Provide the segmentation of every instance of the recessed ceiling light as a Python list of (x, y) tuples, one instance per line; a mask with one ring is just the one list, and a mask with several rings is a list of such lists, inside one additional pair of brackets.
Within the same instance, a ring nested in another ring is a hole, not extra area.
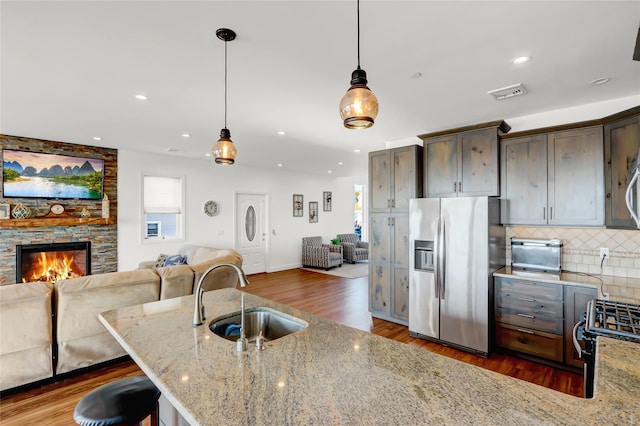
[(354, 153), (358, 153), (362, 150), (358, 149), (354, 149), (353, 151)]
[(333, 172), (330, 170), (328, 170), (328, 173), (330, 174)]
[(418, 78), (422, 77), (422, 73), (417, 71), (410, 74), (410, 78), (414, 79), (418, 79)]
[(184, 138), (189, 138), (191, 135), (187, 133), (183, 133), (182, 136)]
[(338, 162), (338, 165), (343, 165), (343, 162)]
[(91, 138), (96, 141), (101, 141), (102, 139), (102, 137), (94, 136), (96, 137)]
[(205, 153), (205, 156), (210, 157), (211, 155), (211, 153)]
[(136, 99), (141, 100), (146, 100), (148, 99), (147, 96), (146, 96), (142, 94), (139, 94), (135, 96)]
[(530, 61), (531, 59), (531, 57), (527, 56), (521, 56), (512, 60), (512, 63), (515, 64), (522, 64)]
[(284, 131), (278, 131), (277, 134), (280, 135), (284, 135), (287, 133)]
[(600, 85), (608, 83), (611, 79), (607, 77), (602, 77), (604, 78), (599, 78), (594, 80), (589, 83), (592, 85)]
[(284, 165), (282, 163), (278, 163), (277, 165), (278, 167), (282, 167)]

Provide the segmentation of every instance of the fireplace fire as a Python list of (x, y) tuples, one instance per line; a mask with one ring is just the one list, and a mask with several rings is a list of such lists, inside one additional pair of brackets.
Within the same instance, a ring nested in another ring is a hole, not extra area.
[(16, 282), (20, 283), (40, 281), (57, 282), (61, 280), (83, 276), (90, 275), (90, 242), (73, 242), (69, 243), (60, 243), (21, 245), (16, 246)]

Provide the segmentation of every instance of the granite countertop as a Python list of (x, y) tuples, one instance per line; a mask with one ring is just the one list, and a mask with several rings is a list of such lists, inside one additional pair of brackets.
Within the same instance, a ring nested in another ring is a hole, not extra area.
[(205, 326), (191, 327), (194, 300), (193, 295), (104, 312), (99, 319), (190, 424), (261, 425), (346, 424), (351, 425), (398, 424), (405, 425), (430, 424), (533, 425), (633, 424), (640, 422), (640, 345), (600, 337), (596, 369), (595, 398), (588, 400), (571, 396), (349, 327), (245, 293), (246, 307), (266, 306), (304, 320), (310, 325), (305, 330), (266, 344), (265, 351), (256, 352), (252, 343), (247, 352), (237, 354), (235, 343), (213, 335), (206, 325), (211, 319), (238, 311), (242, 292), (233, 288), (204, 293), (207, 316)]
[(541, 282), (546, 282), (595, 287), (600, 289), (599, 298), (603, 298), (601, 293), (609, 293), (609, 299), (622, 302), (640, 304), (640, 279), (615, 276), (586, 274), (573, 272), (563, 272), (559, 275), (547, 273), (538, 273), (515, 270), (508, 266), (497, 270), (493, 275), (509, 278), (516, 278), (533, 280)]

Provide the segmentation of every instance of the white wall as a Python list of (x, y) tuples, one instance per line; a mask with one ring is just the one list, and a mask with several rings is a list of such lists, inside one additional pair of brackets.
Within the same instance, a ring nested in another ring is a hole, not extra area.
[(622, 111), (640, 105), (640, 95), (635, 95), (601, 102), (581, 105), (574, 107), (556, 110), (548, 111), (541, 113), (524, 116), (509, 118), (505, 118), (505, 121), (512, 127), (511, 132), (516, 132), (526, 130), (571, 123), (604, 118), (605, 117)]
[[(353, 183), (363, 183), (366, 178), (336, 178), (314, 175), (305, 175), (277, 169), (248, 168), (241, 165), (226, 166), (216, 165), (212, 161), (118, 150), (118, 267), (120, 271), (135, 269), (142, 260), (154, 260), (159, 253), (175, 254), (183, 243), (198, 244), (220, 248), (234, 248), (234, 199), (236, 192), (267, 193), (269, 202), (268, 213), (269, 226), (267, 272), (299, 267), (301, 260), (301, 237), (321, 235), (327, 242), (337, 234), (353, 232)], [(142, 239), (141, 182), (142, 174), (156, 174), (160, 176), (186, 176), (186, 231), (185, 240), (176, 242), (160, 241), (149, 242)], [(292, 213), (292, 197), (294, 193), (304, 195), (304, 216), (293, 218)], [(220, 213), (212, 218), (204, 214), (203, 205), (208, 199), (219, 202)], [(308, 223), (308, 201), (317, 201), (319, 205), (319, 223)], [(332, 212), (324, 212), (322, 208), (323, 191), (332, 191)]]

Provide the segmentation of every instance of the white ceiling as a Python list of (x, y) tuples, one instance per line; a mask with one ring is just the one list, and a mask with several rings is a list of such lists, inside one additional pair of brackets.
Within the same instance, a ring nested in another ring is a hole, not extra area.
[[(365, 173), (367, 152), (385, 148), (385, 142), (405, 139), (427, 132), (640, 94), (640, 62), (631, 60), (640, 21), (640, 1), (509, 1), (361, 1), (361, 64), (381, 105), (374, 127), (358, 131), (343, 128), (337, 109), (356, 64), (356, 1), (42, 1), (4, 1), (0, 2), (1, 44), (0, 132), (5, 134), (190, 157), (204, 161), (224, 124), (224, 43), (215, 37), (215, 29), (225, 26), (236, 31), (239, 37), (228, 44), (228, 127), (238, 150), (237, 164), (270, 167), (282, 162), (283, 169), (340, 176)], [(497, 102), (485, 92), (522, 82), (529, 94)], [(531, 55), (533, 61), (516, 67), (510, 61), (520, 55)], [(588, 83), (600, 77), (611, 77), (609, 84), (594, 86)], [(148, 96), (147, 102), (134, 99), (139, 92)], [(420, 79), (409, 78), (413, 72), (423, 73)]]

